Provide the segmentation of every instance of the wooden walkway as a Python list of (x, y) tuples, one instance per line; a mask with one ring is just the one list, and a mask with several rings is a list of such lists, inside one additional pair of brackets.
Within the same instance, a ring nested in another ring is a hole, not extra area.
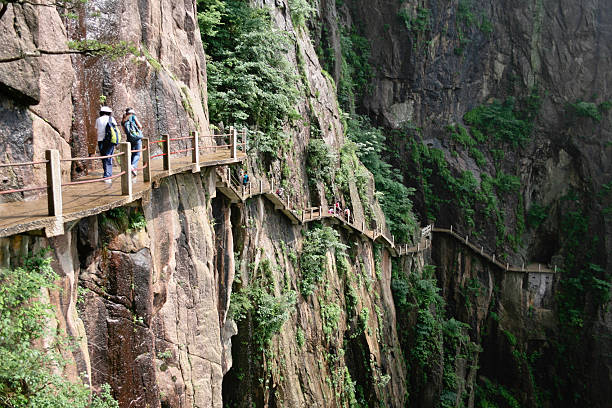
[[(29, 231), (43, 230), (48, 237), (64, 234), (64, 223), (74, 221), (118, 207), (124, 206), (139, 199), (164, 177), (183, 172), (196, 172), (203, 167), (216, 167), (216, 189), (235, 203), (243, 202), (253, 197), (263, 196), (268, 200), (295, 225), (327, 219), (370, 240), (385, 245), (393, 256), (404, 256), (421, 252), (432, 247), (432, 233), (447, 234), (492, 264), (507, 272), (538, 273), (556, 273), (556, 266), (553, 270), (541, 264), (516, 266), (502, 263), (493, 255), (486, 254), (483, 247), (479, 248), (451, 228), (445, 229), (429, 225), (422, 229), (420, 240), (416, 245), (396, 244), (393, 236), (386, 227), (378, 226), (373, 230), (363, 221), (355, 222), (354, 217), (347, 217), (321, 207), (315, 207), (299, 209), (293, 208), (289, 199), (272, 181), (251, 178), (249, 183), (243, 185), (231, 172), (228, 166), (223, 171), (218, 167), (241, 162), (247, 157), (244, 151), (236, 151), (233, 144), (232, 149), (217, 151), (213, 153), (200, 154), (198, 162), (192, 155), (180, 157), (172, 156), (170, 171), (166, 170), (166, 157), (150, 161), (150, 181), (144, 182), (142, 171), (132, 184), (132, 195), (123, 194), (121, 179), (115, 179), (111, 185), (100, 181), (94, 183), (62, 186), (63, 214), (59, 216), (49, 216), (47, 196), (35, 200), (0, 203), (0, 238)], [(79, 180), (99, 179), (101, 175), (97, 172)], [(114, 175), (122, 171), (118, 168), (114, 168)]]
[(463, 237), (455, 231), (454, 232), (451, 225), (451, 229), (433, 227), (433, 233), (440, 233), (448, 235), (456, 239), (464, 246), (485, 259), (491, 264), (495, 265), (501, 269), (508, 272), (531, 273), (556, 273), (557, 271), (556, 265), (553, 269), (541, 264), (534, 264), (518, 266), (511, 265), (508, 263), (503, 263), (496, 259), (495, 255), (485, 254), (483, 246), (479, 247), (470, 242), (468, 236)]
[[(124, 206), (143, 197), (144, 193), (152, 188), (152, 184), (158, 182), (163, 178), (174, 174), (193, 171), (192, 155), (184, 157), (173, 157), (171, 172), (163, 170), (163, 159), (151, 160), (151, 182), (143, 182), (142, 172), (139, 173), (132, 185), (133, 192), (131, 197), (122, 195), (120, 178), (115, 179), (112, 184), (107, 184), (102, 181), (88, 184), (75, 185), (62, 187), (63, 215), (58, 217), (48, 216), (47, 198), (44, 196), (35, 200), (0, 203), (0, 238), (32, 230), (44, 230), (47, 236), (62, 235), (64, 223), (101, 213), (117, 207)], [(246, 158), (246, 153), (238, 152), (236, 158), (231, 158), (229, 150), (207, 154), (200, 154), (200, 167), (211, 167), (241, 162)], [(101, 178), (100, 172), (95, 172), (80, 180)], [(121, 171), (117, 166), (112, 173), (117, 174)]]
[(407, 244), (396, 245), (393, 236), (387, 231), (381, 229), (373, 230), (366, 228), (365, 222), (355, 223), (353, 218), (347, 219), (343, 215), (327, 211), (321, 207), (314, 207), (303, 209), (292, 209), (288, 198), (280, 196), (274, 189), (274, 184), (265, 180), (252, 179), (245, 187), (239, 181), (228, 172), (217, 172), (217, 189), (234, 202), (243, 202), (250, 198), (261, 195), (271, 201), (273, 205), (290, 219), (293, 224), (305, 224), (309, 222), (325, 219), (333, 220), (348, 229), (358, 233), (364, 237), (387, 246), (393, 256), (404, 256), (421, 252), (432, 247), (432, 233), (438, 233), (447, 234), (492, 264), (507, 272), (532, 273), (542, 273), (547, 274), (556, 273), (556, 266), (553, 270), (542, 264), (536, 264), (516, 266), (501, 262), (493, 255), (485, 253), (483, 247), (478, 247), (469, 241), (469, 237), (463, 237), (452, 229), (439, 228), (429, 225), (421, 229), (421, 238), (417, 244), (411, 246)]
[(393, 237), (388, 229), (378, 228), (374, 230), (367, 229), (366, 222), (356, 223), (353, 216), (348, 219), (343, 215), (328, 211), (322, 207), (314, 207), (302, 209), (292, 208), (289, 198), (285, 196), (275, 187), (274, 182), (250, 177), (250, 182), (246, 185), (242, 185), (236, 177), (232, 176), (229, 169), (223, 172), (218, 170), (216, 188), (233, 202), (243, 202), (250, 198), (257, 196), (263, 196), (273, 204), (276, 210), (280, 211), (295, 225), (326, 219), (336, 222), (348, 229), (358, 233), (364, 237), (387, 246), (393, 254), (397, 256), (425, 249), (424, 245), (419, 250), (402, 246), (404, 253), (396, 249)]

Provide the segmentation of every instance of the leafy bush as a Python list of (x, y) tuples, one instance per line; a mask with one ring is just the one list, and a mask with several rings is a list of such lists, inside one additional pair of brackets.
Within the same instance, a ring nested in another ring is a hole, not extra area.
[(333, 332), (338, 329), (338, 324), (340, 317), (342, 313), (342, 309), (338, 305), (334, 303), (327, 304), (323, 304), (321, 307), (321, 315), (323, 326), (323, 332), (328, 340)]
[(314, 15), (316, 14), (316, 9), (310, 4), (308, 0), (289, 0), (289, 5), (291, 16), (292, 21), (295, 26), (299, 27), (304, 26), (306, 21)]
[(571, 110), (572, 109), (574, 114), (579, 117), (587, 117), (593, 119), (598, 122), (603, 118), (599, 110), (597, 105), (595, 103), (582, 101), (578, 101), (570, 105)]
[[(91, 397), (91, 390), (78, 383), (72, 383), (55, 373), (68, 363), (57, 350), (62, 343), (65, 347), (66, 340), (55, 332), (48, 329), (47, 322), (54, 318), (53, 307), (38, 300), (42, 288), (55, 289), (54, 282), (58, 277), (50, 267), (51, 259), (42, 252), (25, 260), (23, 267), (12, 269), (0, 269), (0, 330), (0, 406), (17, 408), (38, 407), (79, 408), (91, 407), (96, 408), (118, 408), (117, 402), (111, 397), (109, 385), (104, 385), (102, 394)], [(44, 350), (33, 346), (34, 342), (40, 341), (43, 337), (51, 342), (50, 347)]]
[(515, 99), (509, 98), (503, 103), (496, 100), (492, 104), (479, 106), (466, 113), (463, 118), (465, 123), (474, 127), (484, 134), (501, 141), (512, 144), (514, 147), (522, 145), (530, 137), (532, 129), (531, 112), (521, 112), (515, 109)]
[(548, 207), (542, 206), (536, 203), (534, 203), (529, 209), (527, 215), (527, 221), (529, 225), (533, 228), (537, 228), (545, 221), (548, 216)]
[(361, 116), (352, 116), (348, 122), (348, 137), (358, 146), (357, 155), (363, 164), (374, 176), (376, 190), (382, 194), (380, 200), (381, 206), (386, 218), (387, 224), (398, 242), (409, 242), (417, 224), (410, 198), (416, 190), (406, 187), (403, 183), (403, 178), (400, 171), (395, 170), (383, 157), (389, 155), (387, 139), (380, 128), (373, 127)]
[(307, 159), (306, 170), (311, 182), (316, 181), (320, 181), (329, 186), (331, 185), (333, 175), (337, 159), (329, 146), (321, 139), (310, 139), (307, 148)]
[(283, 325), (288, 319), (295, 306), (296, 296), (295, 291), (287, 290), (279, 295), (275, 295), (275, 286), (272, 274), (272, 269), (269, 259), (262, 259), (257, 270), (254, 270), (250, 284), (231, 294), (229, 316), (237, 322), (244, 320), (250, 316), (252, 320), (253, 330), (252, 334), (253, 340), (258, 347), (260, 351), (264, 351), (275, 334), (279, 332)]
[(297, 116), (294, 106), (298, 95), (296, 78), (285, 55), (289, 45), (286, 37), (274, 28), (267, 8), (259, 9), (251, 8), (248, 2), (237, 0), (199, 0), (198, 5), (198, 20), (201, 25), (202, 40), (206, 46), (207, 55), (208, 99), (211, 122), (221, 122), (225, 124), (244, 125), (269, 135), (276, 135), (285, 123)]
[(326, 226), (325, 226), (306, 231), (302, 254), (300, 257), (300, 265), (302, 273), (302, 278), (299, 285), (302, 295), (307, 296), (313, 293), (317, 285), (321, 280), (326, 270), (327, 262), (327, 253), (330, 251), (344, 251), (347, 247), (343, 244), (339, 242), (339, 235), (333, 228)]
[(342, 27), (340, 41), (342, 56), (341, 74), (339, 80), (337, 92), (338, 100), (341, 107), (347, 112), (354, 113), (356, 102), (360, 101), (370, 88), (370, 81), (373, 75), (373, 71), (369, 61), (371, 47), (368, 40), (359, 34), (354, 26), (349, 30)]

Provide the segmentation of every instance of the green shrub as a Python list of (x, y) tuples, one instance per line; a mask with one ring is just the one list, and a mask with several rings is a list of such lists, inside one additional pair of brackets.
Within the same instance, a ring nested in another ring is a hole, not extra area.
[[(91, 395), (91, 391), (80, 383), (73, 383), (56, 373), (68, 363), (57, 350), (70, 341), (48, 327), (46, 323), (54, 318), (53, 307), (38, 300), (42, 289), (59, 289), (53, 284), (58, 277), (50, 267), (51, 258), (45, 258), (46, 253), (42, 252), (25, 260), (24, 266), (14, 269), (0, 269), (0, 330), (0, 406), (16, 408), (38, 407), (79, 408), (118, 408), (118, 404), (110, 394), (110, 387), (104, 384), (101, 395)], [(43, 350), (34, 346), (34, 342), (40, 342), (43, 337), (51, 346)]]
[(304, 26), (307, 20), (316, 14), (317, 10), (310, 4), (308, 0), (289, 0), (289, 5), (291, 16), (292, 21), (295, 26), (300, 27)]
[[(253, 327), (253, 340), (258, 347), (260, 351), (265, 350), (274, 335), (279, 332), (283, 325), (288, 319), (295, 306), (296, 299), (296, 295), (294, 291), (289, 290), (280, 295), (275, 295), (271, 276), (260, 276), (255, 279), (250, 284), (231, 294), (229, 316), (237, 322), (239, 322), (251, 316)], [(268, 272), (262, 270), (265, 275)]]
[[(409, 242), (416, 228), (417, 223), (410, 198), (416, 190), (406, 187), (403, 183), (403, 178), (400, 171), (396, 170), (385, 160), (385, 156), (392, 154), (388, 150), (388, 140), (380, 128), (372, 127), (365, 118), (358, 116), (352, 116), (348, 122), (348, 136), (357, 146), (357, 155), (363, 164), (374, 176), (376, 190), (381, 193), (380, 203), (386, 218), (387, 224), (398, 242)], [(358, 184), (361, 194), (366, 195), (367, 179), (365, 176)], [(367, 203), (363, 196), (362, 203)]]
[(590, 118), (598, 122), (603, 118), (598, 107), (595, 103), (582, 101), (578, 101), (574, 103), (569, 105), (575, 115), (579, 117), (585, 117)]
[(306, 170), (311, 182), (318, 181), (322, 182), (330, 187), (333, 179), (334, 170), (336, 166), (337, 159), (329, 146), (321, 139), (310, 139), (307, 148), (307, 157)]
[(338, 329), (338, 324), (342, 313), (342, 309), (338, 305), (334, 303), (330, 303), (328, 304), (323, 304), (321, 307), (321, 315), (323, 326), (323, 332), (328, 340), (334, 332)]
[(331, 227), (324, 226), (307, 231), (305, 235), (302, 253), (300, 257), (300, 264), (302, 275), (299, 285), (302, 295), (307, 296), (313, 293), (317, 285), (321, 280), (327, 268), (327, 253), (330, 251), (344, 251), (347, 247), (343, 244), (339, 242), (339, 234)]
[(529, 209), (527, 215), (527, 221), (529, 226), (533, 228), (537, 228), (545, 221), (548, 216), (548, 207), (542, 206), (536, 203), (534, 203)]
[(495, 100), (492, 104), (479, 106), (466, 113), (463, 118), (465, 123), (477, 129), (483, 134), (498, 140), (511, 144), (516, 147), (521, 145), (530, 137), (532, 129), (532, 123), (530, 119), (530, 112), (521, 112), (515, 109), (515, 99), (509, 98), (503, 103)]
[(284, 124), (296, 117), (295, 104), (299, 94), (297, 88), (298, 79), (295, 75), (285, 55), (289, 46), (287, 37), (274, 28), (267, 8), (257, 9), (250, 6), (248, 2), (237, 0), (199, 0), (198, 5), (198, 19), (201, 25), (202, 40), (206, 47), (207, 56), (208, 102), (211, 122), (229, 125), (245, 126), (256, 129), (274, 140)]

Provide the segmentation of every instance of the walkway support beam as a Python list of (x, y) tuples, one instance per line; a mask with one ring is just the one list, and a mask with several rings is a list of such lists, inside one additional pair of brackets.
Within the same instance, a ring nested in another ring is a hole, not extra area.
[(143, 175), (143, 182), (151, 182), (151, 174), (150, 153), (150, 149), (149, 138), (142, 138), (142, 147), (143, 151), (142, 153)]
[(236, 158), (237, 156), (237, 130), (232, 127), (230, 129), (230, 145), (231, 153), (230, 155), (232, 159)]
[(199, 134), (197, 131), (193, 131), (192, 134), (192, 159), (193, 167), (192, 172), (195, 173), (200, 172), (200, 159), (199, 138)]
[(164, 141), (163, 144), (163, 170), (167, 171), (170, 175), (171, 171), (170, 160), (170, 136), (171, 135), (167, 134), (163, 136)]
[(121, 176), (121, 191), (122, 195), (127, 196), (131, 199), (132, 195), (132, 185), (131, 158), (131, 145), (128, 141), (119, 143), (119, 148), (122, 155), (120, 162), (121, 172), (123, 173)]
[(45, 159), (47, 160), (46, 167), (47, 188), (48, 214), (51, 216), (62, 216), (63, 211), (62, 206), (61, 173), (59, 150), (51, 149), (45, 151)]

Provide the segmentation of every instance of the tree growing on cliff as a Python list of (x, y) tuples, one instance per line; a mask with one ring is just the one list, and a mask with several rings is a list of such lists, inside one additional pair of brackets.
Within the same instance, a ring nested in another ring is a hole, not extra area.
[(14, 269), (0, 269), (0, 406), (12, 408), (34, 407), (83, 408), (118, 408), (117, 402), (112, 398), (108, 385), (104, 386), (101, 395), (92, 395), (89, 389), (78, 383), (72, 383), (58, 374), (67, 363), (62, 357), (58, 349), (66, 346), (66, 339), (49, 329), (48, 322), (54, 318), (51, 306), (38, 299), (42, 289), (55, 289), (54, 282), (58, 277), (50, 266), (50, 259), (39, 254), (25, 260), (24, 266)]

